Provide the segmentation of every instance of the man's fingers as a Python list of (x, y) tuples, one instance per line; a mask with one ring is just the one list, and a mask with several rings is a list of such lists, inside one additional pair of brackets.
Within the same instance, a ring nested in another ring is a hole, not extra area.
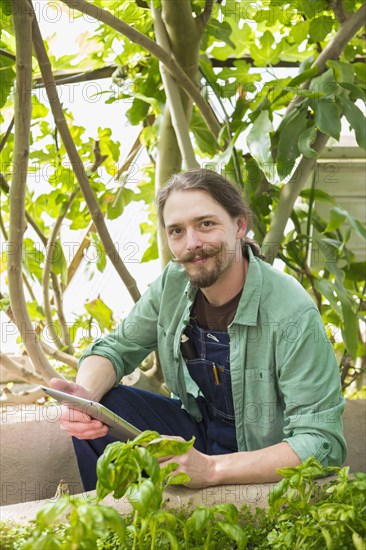
[(68, 432), (69, 435), (76, 437), (79, 439), (93, 439), (107, 435), (108, 431), (108, 426), (97, 420), (93, 420), (86, 424), (82, 422), (74, 422), (62, 421), (60, 425), (61, 429)]
[(89, 422), (92, 420), (91, 416), (86, 413), (72, 407), (73, 406), (62, 405), (61, 410), (61, 414), (60, 419), (61, 421), (80, 422), (82, 423)]

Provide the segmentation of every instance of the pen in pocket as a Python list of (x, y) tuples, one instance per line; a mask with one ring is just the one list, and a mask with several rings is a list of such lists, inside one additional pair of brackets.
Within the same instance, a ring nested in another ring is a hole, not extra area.
[(214, 364), (213, 362), (213, 373), (214, 377), (215, 385), (220, 385), (219, 369), (215, 362)]

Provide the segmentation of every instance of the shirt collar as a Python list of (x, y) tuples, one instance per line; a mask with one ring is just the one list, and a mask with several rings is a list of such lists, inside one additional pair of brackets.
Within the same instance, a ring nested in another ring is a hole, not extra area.
[[(258, 312), (262, 290), (263, 278), (260, 266), (260, 260), (254, 256), (250, 246), (246, 245), (246, 250), (249, 261), (249, 265), (244, 287), (233, 322), (245, 325), (250, 325), (254, 326), (257, 324)], [(190, 301), (193, 302), (198, 291), (188, 282), (185, 288), (185, 293)]]

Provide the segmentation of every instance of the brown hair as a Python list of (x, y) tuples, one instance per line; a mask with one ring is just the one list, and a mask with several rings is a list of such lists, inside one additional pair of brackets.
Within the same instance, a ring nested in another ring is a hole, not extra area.
[[(163, 227), (165, 227), (163, 215), (164, 206), (170, 194), (175, 191), (182, 191), (199, 190), (207, 193), (233, 218), (244, 216), (247, 223), (247, 232), (253, 227), (253, 214), (249, 207), (245, 204), (239, 190), (236, 186), (223, 176), (211, 170), (205, 169), (193, 169), (173, 175), (168, 181), (165, 187), (158, 192), (156, 199), (158, 218)], [(258, 243), (246, 236), (243, 240), (243, 244), (248, 244), (251, 248), (255, 256), (262, 257)]]

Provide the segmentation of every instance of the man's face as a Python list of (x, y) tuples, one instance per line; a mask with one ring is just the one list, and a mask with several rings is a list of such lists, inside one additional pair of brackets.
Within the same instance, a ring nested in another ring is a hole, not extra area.
[(229, 276), (234, 263), (241, 257), (241, 249), (240, 240), (245, 234), (246, 225), (244, 218), (232, 219), (228, 213), (207, 192), (196, 190), (190, 191), (175, 191), (170, 194), (166, 202), (163, 213), (169, 247), (175, 257), (185, 268), (192, 284), (199, 288), (208, 288), (225, 277)]

